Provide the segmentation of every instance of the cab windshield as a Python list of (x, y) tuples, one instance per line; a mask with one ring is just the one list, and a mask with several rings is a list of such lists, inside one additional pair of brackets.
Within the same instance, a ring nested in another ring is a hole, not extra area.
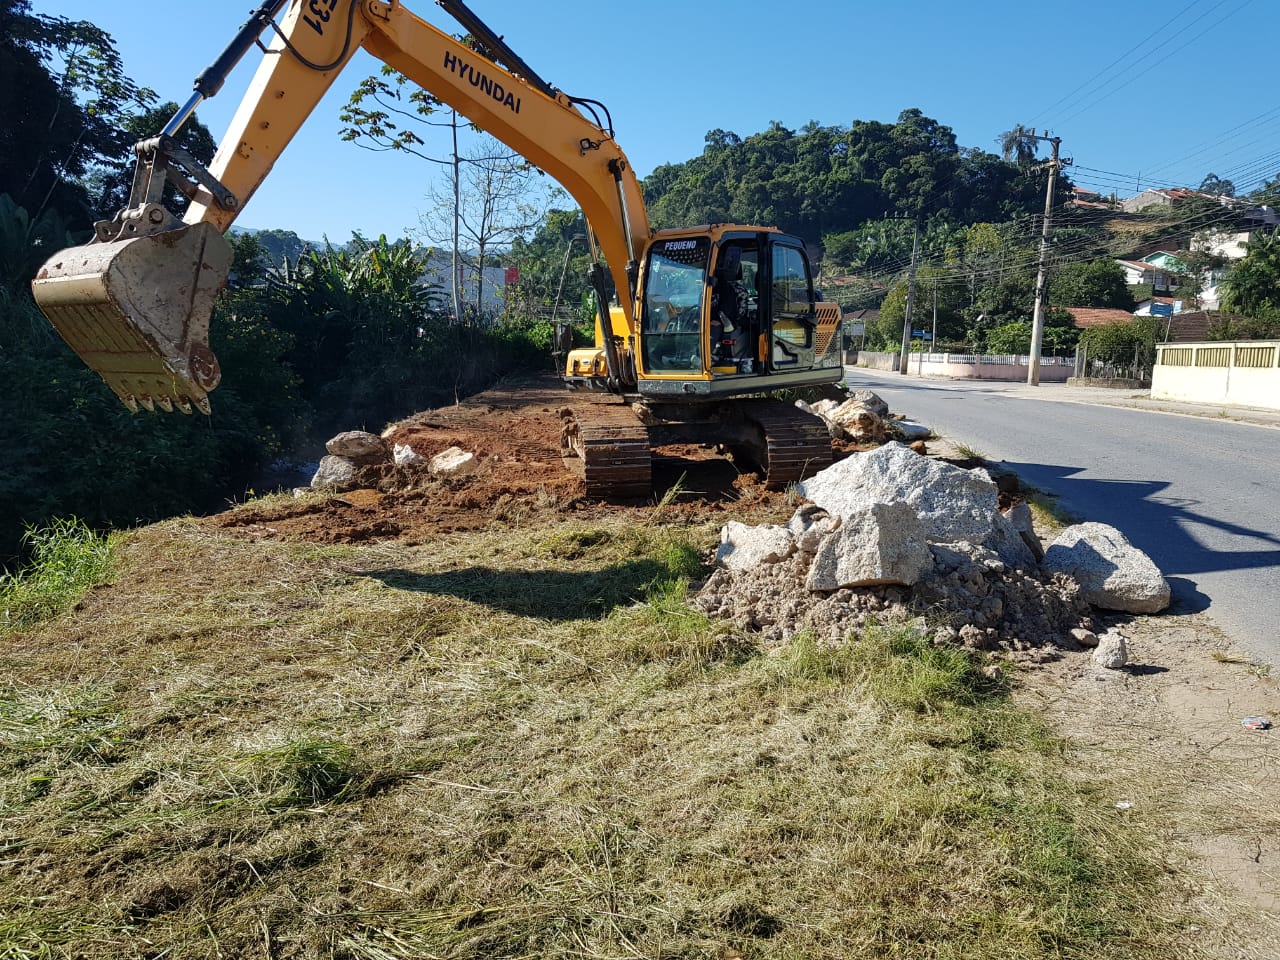
[(710, 244), (708, 238), (671, 239), (655, 245), (650, 252), (644, 291), (644, 321), (642, 331), (644, 365), (647, 371), (657, 373), (699, 370), (703, 369), (701, 321), (706, 290)]

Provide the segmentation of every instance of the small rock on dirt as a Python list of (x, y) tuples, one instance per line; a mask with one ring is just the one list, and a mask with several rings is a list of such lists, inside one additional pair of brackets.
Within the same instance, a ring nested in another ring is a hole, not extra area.
[(1071, 635), (1081, 647), (1088, 649), (1093, 649), (1099, 646), (1099, 638), (1094, 632), (1082, 627), (1075, 628), (1070, 631)]
[(1114, 632), (1109, 632), (1098, 638), (1098, 644), (1093, 653), (1093, 661), (1099, 666), (1105, 669), (1118, 670), (1124, 668), (1128, 663), (1126, 643), (1123, 636)]
[(388, 451), (386, 443), (380, 436), (364, 431), (346, 431), (335, 436), (326, 443), (328, 454), (357, 460), (386, 459)]
[(474, 454), (458, 447), (453, 446), (432, 457), (429, 462), (429, 470), (432, 475), (440, 477), (461, 477), (474, 474), (478, 468), (478, 463)]

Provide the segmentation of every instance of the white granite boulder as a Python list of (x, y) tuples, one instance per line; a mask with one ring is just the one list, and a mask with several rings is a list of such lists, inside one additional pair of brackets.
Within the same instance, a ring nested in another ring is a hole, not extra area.
[(882, 419), (889, 418), (889, 406), (880, 396), (870, 390), (863, 389), (851, 392), (848, 399), (856, 402), (865, 407)]
[(732, 520), (721, 530), (721, 544), (717, 551), (716, 563), (732, 571), (742, 571), (751, 570), (763, 564), (780, 562), (795, 552), (796, 546), (792, 532), (782, 525), (751, 526)]
[(926, 538), (926, 530), (912, 507), (904, 502), (870, 504), (843, 517), (840, 527), (822, 538), (807, 575), (806, 586), (812, 592), (829, 592), (848, 587), (896, 584), (913, 585), (932, 568), (933, 560)]
[(834, 424), (844, 436), (855, 441), (866, 442), (881, 442), (886, 439), (888, 427), (883, 416), (859, 399), (850, 399), (839, 405), (827, 415), (828, 422)]
[(335, 455), (327, 455), (321, 459), (317, 471), (313, 477), (310, 484), (313, 489), (337, 492), (344, 492), (355, 489), (360, 485), (360, 466), (349, 458)]
[(415, 451), (410, 444), (395, 444), (393, 448), (393, 459), (396, 465), (402, 467), (418, 467), (428, 464), (428, 459)]
[(889, 431), (905, 442), (910, 442), (918, 440), (928, 440), (934, 435), (931, 427), (905, 419), (891, 421), (888, 426)]
[(1164, 610), (1170, 603), (1170, 586), (1152, 560), (1144, 553), (1131, 545), (1119, 530), (1106, 524), (1091, 522), (1067, 527), (1046, 550), (1042, 567), (1047, 574), (1062, 573), (1077, 581), (1086, 600), (1097, 607), (1135, 613), (1155, 613)]
[(479, 464), (475, 455), (456, 446), (452, 446), (431, 458), (428, 467), (431, 474), (438, 477), (454, 478), (467, 476), (473, 474), (478, 470)]
[(1020, 501), (1004, 511), (1003, 515), (1019, 534), (1038, 562), (1044, 559), (1044, 547), (1034, 529), (1034, 518), (1029, 505), (1024, 501)]
[(889, 443), (870, 452), (850, 456), (797, 485), (799, 493), (834, 516), (847, 517), (874, 503), (909, 503), (923, 523), (929, 543), (967, 542), (984, 546), (994, 550), (1007, 565), (1032, 569), (1036, 561), (1016, 529), (998, 511), (998, 489), (984, 470), (967, 471), (918, 454), (898, 443)]

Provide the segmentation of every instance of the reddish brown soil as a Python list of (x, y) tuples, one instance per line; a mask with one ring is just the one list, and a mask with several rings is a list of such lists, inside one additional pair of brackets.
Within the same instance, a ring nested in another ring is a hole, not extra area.
[[(362, 489), (331, 497), (308, 495), (291, 502), (259, 502), (210, 518), (213, 524), (249, 537), (328, 543), (353, 543), (393, 539), (422, 544), (441, 534), (481, 529), (492, 522), (568, 513), (585, 518), (629, 512), (648, 520), (664, 495), (663, 517), (691, 522), (723, 517), (753, 522), (789, 512), (785, 493), (767, 491), (754, 474), (740, 474), (732, 462), (709, 449), (693, 445), (662, 447), (654, 452), (654, 496), (644, 501), (609, 503), (585, 499), (583, 484), (560, 460), (561, 408), (619, 401), (613, 398), (570, 393), (555, 379), (509, 382), (452, 406), (416, 414), (394, 425), (387, 437), (391, 444), (407, 444), (426, 458), (453, 446), (475, 453), (482, 465), (476, 476), (455, 480), (436, 480), (422, 471), (384, 468), (375, 489)], [(837, 444), (837, 456), (852, 449)]]

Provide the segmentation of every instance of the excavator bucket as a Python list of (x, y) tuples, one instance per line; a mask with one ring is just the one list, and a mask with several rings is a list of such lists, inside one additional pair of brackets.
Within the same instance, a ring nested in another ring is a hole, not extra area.
[(68, 248), (49, 258), (32, 283), (34, 299), (67, 343), (131, 410), (210, 411), (207, 394), (218, 385), (221, 375), (217, 361), (208, 344), (209, 322), (216, 297), (226, 284), (232, 264), (232, 249), (216, 227), (206, 222), (145, 236)]

